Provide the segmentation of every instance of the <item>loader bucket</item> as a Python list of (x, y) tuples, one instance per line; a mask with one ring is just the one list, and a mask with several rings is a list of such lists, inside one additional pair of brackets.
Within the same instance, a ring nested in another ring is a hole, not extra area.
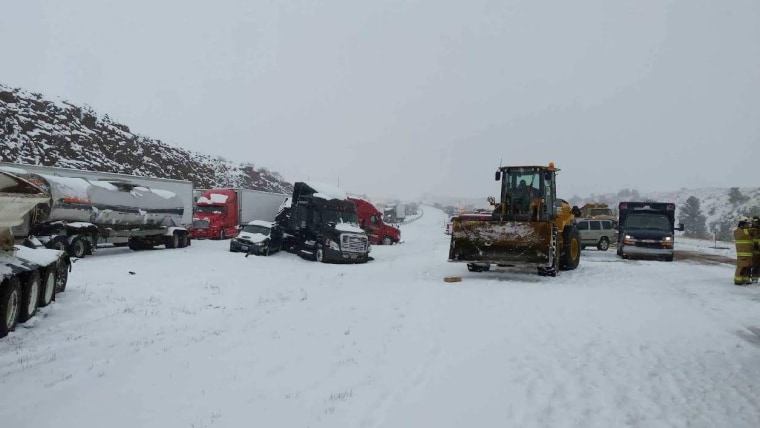
[(515, 222), (466, 220), (454, 219), (452, 227), (452, 236), (450, 248), (449, 261), (476, 262), (485, 262), (508, 265), (526, 265), (551, 266), (553, 253), (551, 249), (553, 244), (552, 222)]

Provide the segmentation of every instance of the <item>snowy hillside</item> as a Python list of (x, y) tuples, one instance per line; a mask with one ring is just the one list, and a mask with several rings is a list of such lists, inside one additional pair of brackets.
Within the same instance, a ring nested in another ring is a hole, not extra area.
[(239, 164), (193, 152), (133, 133), (127, 126), (113, 121), (108, 115), (100, 116), (89, 107), (76, 106), (62, 100), (51, 101), (38, 94), (0, 84), (0, 160), (15, 163), (75, 168), (79, 169), (188, 180), (192, 181), (197, 188), (220, 187), (242, 187), (254, 189), (289, 193), (293, 188), (278, 174), (246, 164)]

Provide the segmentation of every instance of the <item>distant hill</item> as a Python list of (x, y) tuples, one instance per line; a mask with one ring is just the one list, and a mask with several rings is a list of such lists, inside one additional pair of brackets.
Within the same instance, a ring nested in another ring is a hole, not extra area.
[(0, 160), (15, 163), (64, 167), (95, 171), (187, 180), (192, 181), (196, 188), (225, 187), (238, 187), (276, 192), (290, 193), (293, 187), (278, 174), (252, 164), (240, 164), (183, 149), (131, 132), (129, 127), (110, 119), (108, 115), (100, 116), (87, 106), (76, 106), (66, 101), (45, 99), (42, 95), (0, 84)]

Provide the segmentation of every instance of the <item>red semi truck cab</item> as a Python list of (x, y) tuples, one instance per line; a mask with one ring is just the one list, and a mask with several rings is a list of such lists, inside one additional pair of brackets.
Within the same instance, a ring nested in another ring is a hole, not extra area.
[(196, 201), (196, 211), (193, 216), (193, 225), (190, 232), (191, 237), (195, 239), (201, 239), (205, 238), (216, 239), (224, 239), (236, 236), (239, 232), (238, 227), (239, 222), (238, 215), (238, 197), (237, 192), (233, 189), (209, 189)]
[(376, 245), (380, 244), (389, 245), (400, 242), (400, 230), (383, 222), (383, 214), (377, 210), (375, 206), (363, 199), (349, 197), (348, 199), (356, 205), (360, 226), (368, 236), (370, 243)]

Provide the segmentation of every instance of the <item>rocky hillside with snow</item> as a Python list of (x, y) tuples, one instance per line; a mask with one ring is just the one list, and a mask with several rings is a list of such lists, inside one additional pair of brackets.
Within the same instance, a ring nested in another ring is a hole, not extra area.
[(0, 160), (15, 163), (74, 168), (88, 170), (187, 180), (192, 181), (197, 188), (222, 187), (240, 187), (261, 190), (290, 193), (293, 187), (278, 174), (252, 164), (238, 164), (180, 148), (134, 133), (125, 125), (110, 119), (108, 115), (99, 115), (87, 106), (77, 106), (62, 100), (49, 100), (38, 94), (0, 84)]

